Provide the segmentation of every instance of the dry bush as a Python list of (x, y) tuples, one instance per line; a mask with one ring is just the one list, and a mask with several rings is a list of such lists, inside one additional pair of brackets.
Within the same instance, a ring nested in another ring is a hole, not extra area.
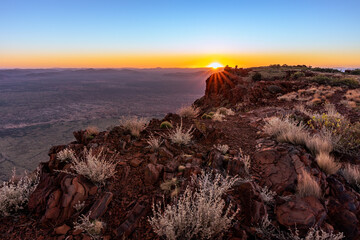
[(328, 174), (335, 174), (340, 168), (340, 166), (328, 152), (320, 152), (316, 157), (316, 161), (320, 168)]
[(359, 185), (360, 187), (360, 167), (355, 165), (347, 164), (341, 172), (345, 179), (351, 184), (355, 185)]
[(220, 121), (220, 122), (224, 120), (222, 119), (226, 116), (218, 112), (215, 112), (213, 116), (212, 115), (212, 120), (215, 121)]
[(124, 116), (118, 121), (120, 121), (120, 125), (126, 130), (130, 132), (131, 135), (135, 137), (139, 137), (141, 132), (146, 128), (147, 122), (145, 118), (140, 118), (136, 116)]
[(38, 169), (31, 175), (25, 172), (25, 176), (20, 178), (21, 179), (16, 180), (15, 170), (13, 170), (13, 175), (11, 179), (7, 182), (3, 182), (3, 184), (0, 190), (0, 215), (8, 216), (21, 210), (25, 207), (28, 201), (30, 196), (37, 186), (39, 182), (40, 178), (40, 170)]
[(87, 138), (91, 138), (98, 134), (99, 134), (99, 129), (95, 126), (88, 126), (85, 131), (86, 136)]
[(297, 190), (298, 194), (302, 197), (310, 196), (314, 196), (318, 198), (320, 198), (322, 193), (321, 194), (321, 189), (318, 183), (317, 182), (307, 171), (303, 170), (301, 174), (298, 175), (298, 181)]
[(182, 145), (186, 145), (189, 144), (192, 138), (192, 131), (193, 133), (192, 127), (193, 129), (192, 125), (188, 130), (183, 129), (182, 119), (181, 122), (175, 129), (169, 131), (168, 137), (169, 137), (172, 142), (178, 144)]
[(309, 135), (307, 131), (306, 126), (300, 122), (296, 122), (288, 117), (280, 118), (276, 117), (273, 117), (267, 120), (266, 120), (265, 124), (263, 128), (264, 132), (272, 136), (275, 136), (278, 141), (283, 142), (288, 142), (293, 144), (297, 144), (306, 145), (306, 143), (309, 139)]
[(249, 175), (251, 166), (251, 161), (250, 156), (244, 154), (242, 149), (240, 148), (239, 147), (239, 152), (238, 156), (240, 160), (244, 163), (245, 170)]
[(260, 195), (264, 202), (268, 204), (272, 204), (274, 203), (274, 199), (276, 195), (276, 192), (269, 190), (267, 186), (263, 187), (265, 188), (261, 188)]
[(184, 239), (188, 240), (193, 239), (221, 239), (222, 234), (231, 227), (231, 223), (237, 213), (230, 214), (231, 209), (231, 205), (225, 210), (225, 202), (221, 197), (239, 180), (237, 177), (229, 178), (216, 173), (213, 178), (211, 173), (202, 172), (201, 175), (192, 179), (192, 183), (195, 187), (194, 190), (188, 185), (185, 191), (174, 204), (165, 206), (163, 211), (161, 204), (153, 205), (153, 217), (150, 218), (149, 221), (154, 231), (159, 235), (171, 240), (175, 240)]
[(155, 137), (151, 134), (148, 139), (147, 142), (152, 150), (157, 151), (160, 147), (163, 142), (160, 137)]
[(115, 168), (117, 164), (113, 162), (115, 157), (116, 156), (108, 157), (104, 154), (104, 150), (102, 147), (97, 154), (92, 152), (92, 148), (88, 151), (85, 147), (84, 152), (84, 159), (81, 160), (77, 158), (73, 160), (71, 168), (78, 174), (82, 175), (90, 180), (94, 183), (98, 185), (105, 185), (106, 180), (114, 176), (116, 172)]
[(228, 116), (235, 115), (235, 112), (233, 110), (223, 107), (219, 107), (221, 108), (218, 108), (216, 112), (222, 115)]
[(179, 108), (177, 112), (181, 117), (188, 118), (196, 118), (200, 113), (200, 109), (194, 106), (186, 106)]
[(294, 233), (290, 229), (290, 232), (287, 232), (283, 231), (278, 227), (271, 223), (271, 222), (268, 217), (268, 215), (265, 215), (256, 230), (264, 239), (290, 240), (340, 240), (344, 238), (344, 234), (341, 232), (335, 234), (331, 232), (326, 232), (321, 229), (311, 228), (309, 230), (306, 234), (304, 238), (303, 238), (299, 236), (299, 232), (296, 228)]
[(329, 153), (333, 151), (333, 144), (331, 140), (326, 134), (321, 134), (323, 135), (316, 135), (312, 137), (309, 137), (305, 144), (308, 149), (315, 155), (319, 154), (320, 152), (325, 153)]
[(214, 148), (221, 152), (222, 154), (226, 154), (228, 152), (229, 148), (229, 146), (225, 144), (224, 145), (218, 144), (219, 145), (214, 145)]
[(277, 141), (282, 142), (286, 142), (291, 143), (297, 145), (301, 145), (306, 146), (315, 156), (321, 152), (326, 153), (330, 153), (333, 149), (333, 142), (335, 142), (335, 137), (331, 135), (328, 131), (324, 130), (319, 134), (314, 136), (310, 135), (307, 128), (303, 123), (294, 121), (288, 117), (281, 118), (275, 117), (266, 120), (263, 130), (266, 133), (270, 135), (276, 137)]
[(83, 232), (85, 232), (94, 239), (100, 239), (101, 232), (105, 225), (104, 223), (98, 220), (90, 220), (89, 216), (90, 214), (90, 212), (87, 216), (83, 215), (79, 216), (80, 222), (74, 222), (74, 226), (75, 230), (80, 230)]
[(62, 162), (71, 162), (76, 158), (75, 155), (74, 151), (71, 149), (67, 148), (65, 149), (64, 149), (57, 153), (56, 157), (58, 157), (56, 158)]

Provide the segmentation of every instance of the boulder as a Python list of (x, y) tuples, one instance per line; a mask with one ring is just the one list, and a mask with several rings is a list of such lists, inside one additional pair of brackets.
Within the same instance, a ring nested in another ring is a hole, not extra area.
[(316, 227), (320, 226), (326, 217), (326, 212), (324, 207), (317, 198), (311, 196), (303, 198), (297, 197), (296, 196), (287, 202), (281, 205), (276, 207), (276, 216), (279, 223), (287, 228), (294, 227), (300, 230), (307, 230), (312, 227)]

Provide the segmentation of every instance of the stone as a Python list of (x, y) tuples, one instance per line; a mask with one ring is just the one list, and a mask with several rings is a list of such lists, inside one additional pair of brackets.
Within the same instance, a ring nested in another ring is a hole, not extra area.
[(105, 192), (102, 196), (101, 198), (97, 199), (90, 209), (89, 212), (91, 212), (90, 216), (88, 216), (92, 219), (96, 219), (102, 216), (106, 211), (113, 197), (113, 194), (110, 192)]
[(144, 161), (137, 158), (134, 159), (130, 160), (129, 164), (131, 164), (129, 165), (133, 167), (137, 167)]
[(174, 157), (173, 153), (172, 153), (165, 147), (160, 147), (158, 151), (159, 156), (162, 157), (168, 158), (171, 159)]
[(144, 180), (146, 185), (151, 185), (155, 184), (158, 180), (160, 175), (159, 167), (151, 163), (150, 163), (146, 166)]
[(294, 227), (300, 230), (306, 230), (312, 227), (316, 226), (320, 226), (326, 217), (326, 212), (324, 207), (317, 198), (311, 196), (303, 198), (298, 197), (294, 197), (290, 200), (282, 205), (276, 207), (276, 213), (277, 219), (279, 223), (287, 228)]
[(243, 223), (248, 226), (255, 225), (261, 221), (263, 216), (267, 215), (267, 211), (264, 203), (260, 195), (260, 187), (254, 182), (244, 182), (240, 186), (234, 187), (235, 196), (240, 200), (241, 212), (244, 216)]
[(71, 229), (68, 225), (64, 224), (54, 229), (56, 234), (60, 235), (64, 235)]

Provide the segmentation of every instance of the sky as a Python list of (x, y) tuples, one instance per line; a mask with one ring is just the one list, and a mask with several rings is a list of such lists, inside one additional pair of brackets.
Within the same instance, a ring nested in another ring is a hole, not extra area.
[(122, 67), (204, 67), (213, 62), (218, 62), (224, 65), (247, 67), (275, 64), (304, 64), (313, 66), (336, 67), (360, 67), (360, 1), (356, 0), (347, 1), (297, 0), (200, 1), (195, 0), (189, 1), (156, 0), (152, 1), (70, 0), (0, 0), (0, 68), (90, 67), (109, 68)]

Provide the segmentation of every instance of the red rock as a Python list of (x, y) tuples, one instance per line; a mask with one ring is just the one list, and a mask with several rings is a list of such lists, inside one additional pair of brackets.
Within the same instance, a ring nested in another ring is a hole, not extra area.
[(133, 167), (137, 167), (144, 161), (137, 158), (134, 159), (133, 159), (128, 163)]
[(146, 168), (145, 170), (144, 181), (145, 179), (145, 184), (149, 185), (153, 185), (154, 184), (158, 181), (160, 174), (159, 167), (151, 163), (149, 163)]
[(158, 151), (159, 156), (162, 157), (168, 158), (171, 159), (174, 157), (173, 153), (172, 153), (165, 147), (160, 147)]
[(263, 201), (260, 195), (260, 189), (258, 185), (254, 182), (246, 182), (237, 187), (234, 188), (235, 195), (240, 202), (241, 208), (241, 212), (244, 216), (244, 223), (248, 226), (254, 225), (261, 221), (263, 217), (267, 214), (267, 211)]
[(64, 235), (71, 229), (68, 225), (64, 224), (54, 229), (56, 234), (60, 235)]
[(321, 225), (326, 216), (326, 212), (325, 209), (318, 199), (312, 196), (302, 198), (296, 197), (287, 202), (286, 203), (276, 207), (276, 214), (278, 222), (282, 225), (288, 228), (291, 227), (295, 227), (300, 230), (307, 230), (312, 227), (316, 226)]
[(96, 219), (100, 217), (106, 212), (107, 208), (113, 197), (113, 194), (110, 192), (105, 192), (100, 199), (99, 199), (94, 203), (89, 211), (90, 213), (91, 211), (90, 218), (92, 219)]

